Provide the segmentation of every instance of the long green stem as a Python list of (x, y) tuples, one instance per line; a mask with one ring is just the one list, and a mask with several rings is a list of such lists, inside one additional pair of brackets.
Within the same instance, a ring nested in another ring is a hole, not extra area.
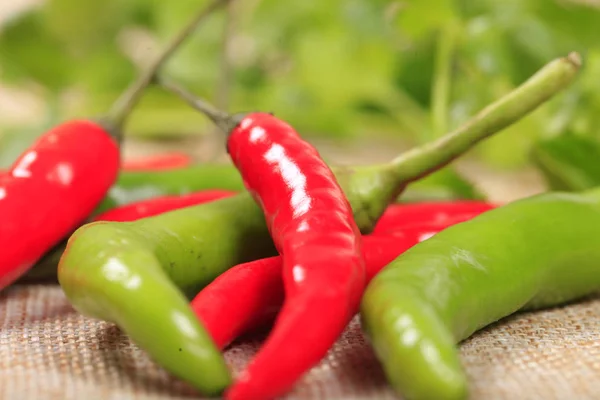
[[(336, 174), (340, 180), (353, 205), (356, 222), (363, 232), (368, 232), (389, 204), (398, 197), (408, 184), (434, 172), (448, 164), (482, 141), (524, 117), (570, 84), (574, 79), (581, 65), (581, 56), (574, 52), (566, 57), (554, 60), (545, 66), (520, 86), (499, 100), (486, 107), (462, 126), (434, 141), (425, 144), (403, 154), (387, 164), (346, 169), (336, 167)], [(225, 132), (230, 132), (238, 123), (236, 116), (232, 116), (216, 108), (206, 101), (195, 96), (183, 88), (169, 82), (158, 82), (166, 89), (170, 91), (207, 116)]]
[(216, 107), (208, 101), (195, 95), (181, 86), (157, 75), (156, 81), (159, 86), (180, 98), (189, 105), (189, 106), (203, 114), (208, 118), (220, 129), (225, 133), (229, 133), (237, 124), (232, 120), (232, 116), (226, 112)]
[(481, 141), (500, 131), (524, 117), (570, 84), (574, 79), (581, 65), (581, 59), (579, 53), (571, 53), (566, 57), (554, 60), (545, 66), (520, 86), (499, 100), (486, 107), (462, 126), (432, 142), (420, 146), (404, 153), (388, 164), (357, 168), (351, 179), (351, 186), (358, 195), (359, 199), (353, 199), (355, 205), (360, 203), (361, 207), (355, 214), (356, 221), (362, 229), (367, 231), (381, 215), (389, 203), (399, 195), (408, 184), (432, 173), (448, 164), (465, 153)]
[(391, 165), (395, 170), (399, 180), (406, 182), (414, 181), (436, 170), (449, 163), (486, 138), (514, 123), (533, 111), (556, 94), (571, 84), (581, 66), (581, 58), (578, 53), (574, 52), (565, 57), (553, 60), (545, 66), (521, 85), (497, 101), (486, 107), (462, 126), (434, 141), (406, 153), (392, 161)]
[(175, 52), (206, 18), (219, 8), (226, 4), (231, 0), (213, 0), (209, 5), (205, 7), (180, 31), (173, 38), (150, 66), (144, 70), (136, 80), (131, 84), (114, 104), (106, 117), (105, 122), (109, 123), (116, 136), (120, 139), (121, 135), (121, 129), (134, 108), (141, 98), (144, 90), (153, 80), (156, 74)]

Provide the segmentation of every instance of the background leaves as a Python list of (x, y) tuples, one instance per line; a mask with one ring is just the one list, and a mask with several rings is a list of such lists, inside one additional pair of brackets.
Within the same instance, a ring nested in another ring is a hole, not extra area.
[[(592, 1), (582, 4), (564, 0), (402, 0), (333, 0), (325, 2), (314, 0), (239, 0), (236, 5), (235, 34), (232, 38), (233, 74), (230, 110), (269, 110), (288, 120), (305, 135), (336, 140), (368, 140), (391, 135), (417, 144), (455, 127), (487, 104), (522, 82), (551, 59), (575, 50), (583, 54), (585, 63), (579, 80), (567, 91), (506, 132), (479, 146), (473, 154), (498, 167), (517, 168), (528, 162), (529, 149), (536, 140), (569, 132), (592, 137), (599, 137), (600, 80), (600, 43), (597, 39), (600, 10)], [(31, 90), (31, 83), (58, 119), (102, 113), (134, 77), (138, 69), (206, 0), (180, 0), (174, 3), (155, 0), (108, 0), (100, 2), (83, 2), (79, 0), (47, 0), (42, 6), (22, 14), (0, 29), (0, 80), (12, 86)], [(212, 18), (169, 64), (165, 72), (199, 94), (214, 99), (218, 81), (224, 14), (220, 13)], [(128, 134), (158, 137), (205, 134), (210, 126), (202, 117), (160, 90), (151, 90), (132, 120)], [(36, 126), (28, 120), (23, 129)]]

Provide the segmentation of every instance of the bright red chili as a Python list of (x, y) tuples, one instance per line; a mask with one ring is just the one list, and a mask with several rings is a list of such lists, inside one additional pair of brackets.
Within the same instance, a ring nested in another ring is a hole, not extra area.
[(165, 196), (157, 197), (133, 203), (107, 211), (95, 217), (93, 221), (115, 221), (120, 222), (131, 221), (160, 214), (178, 209), (219, 199), (231, 196), (236, 194), (236, 192), (224, 190), (207, 190), (179, 196)]
[(6, 174), (0, 175), (0, 241), (3, 247), (0, 257), (0, 291), (23, 274), (45, 253), (59, 242), (89, 216), (105, 195), (116, 179), (120, 165), (119, 141), (123, 125), (142, 95), (144, 90), (154, 79), (156, 73), (174, 52), (208, 15), (225, 4), (228, 0), (214, 0), (185, 25), (154, 61), (124, 92), (100, 123), (89, 120), (77, 120), (64, 123), (44, 134), (17, 160)]
[(381, 218), (374, 227), (373, 233), (384, 233), (397, 231), (399, 223), (405, 229), (409, 224), (414, 223), (420, 224), (425, 220), (431, 224), (437, 223), (441, 226), (446, 226), (453, 221), (462, 219), (463, 214), (469, 218), (475, 213), (487, 211), (495, 207), (492, 203), (482, 201), (470, 200), (461, 200), (448, 202), (440, 201), (436, 201), (416, 203), (408, 203), (398, 207), (389, 207), (385, 212), (385, 218)]
[[(191, 303), (192, 307), (211, 335), (216, 344), (222, 348), (226, 346), (242, 334), (254, 328), (272, 321), (278, 313), (284, 300), (284, 285), (282, 279), (283, 257), (277, 256), (241, 264), (230, 269), (218, 277), (200, 292)], [(368, 275), (373, 274), (410, 246), (408, 242), (402, 237), (385, 236), (363, 236), (363, 252)], [(274, 380), (270, 385), (277, 385)]]
[[(273, 321), (278, 312), (284, 299), (284, 291), (281, 273), (283, 262), (282, 256), (277, 256), (241, 264), (225, 272), (203, 289), (191, 302), (192, 307), (219, 347), (224, 348), (245, 332)], [(381, 223), (390, 228), (395, 227), (393, 234), (372, 234), (363, 236), (363, 256), (369, 281), (386, 265), (407, 249), (449, 226), (472, 218), (486, 210), (485, 203), (479, 203), (480, 207), (472, 207), (470, 214), (466, 208), (458, 206), (457, 202), (440, 202), (420, 208), (419, 219), (408, 219), (407, 226), (403, 226), (403, 220), (397, 220), (397, 215), (403, 214), (404, 209), (411, 209), (413, 204), (391, 205), (381, 217)], [(437, 217), (441, 211), (447, 216), (442, 223)], [(452, 211), (458, 212), (453, 216)]]
[(273, 240), (283, 259), (283, 278), (286, 299), (270, 336), (256, 357), (225, 396), (230, 399), (272, 398), (286, 392), (301, 375), (321, 359), (337, 339), (356, 312), (365, 283), (365, 268), (361, 253), (361, 237), (353, 217), (352, 209), (334, 175), (313, 146), (302, 140), (290, 125), (267, 113), (253, 113), (243, 117), (237, 126), (230, 132), (227, 144), (230, 157), (240, 172), (248, 189), (262, 208)]
[(116, 179), (119, 168), (119, 148), (116, 140), (99, 124), (83, 120), (67, 122), (52, 129), (37, 140), (24, 154), (19, 157), (8, 172), (0, 176), (0, 241), (3, 249), (0, 253), (0, 290), (12, 283), (25, 272), (46, 252), (77, 227), (97, 206)]
[(122, 167), (124, 170), (133, 171), (162, 170), (167, 170), (187, 167), (193, 163), (193, 159), (187, 154), (179, 152), (171, 152), (169, 153), (164, 153), (155, 155), (133, 158), (135, 159), (127, 159), (122, 161)]

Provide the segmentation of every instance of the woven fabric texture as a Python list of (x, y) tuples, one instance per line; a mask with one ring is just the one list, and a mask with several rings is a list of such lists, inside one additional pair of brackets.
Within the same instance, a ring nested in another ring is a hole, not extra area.
[[(164, 371), (112, 324), (83, 317), (71, 308), (58, 286), (47, 284), (13, 286), (0, 295), (0, 399), (34, 400), (201, 399), (193, 389)], [(579, 400), (600, 399), (600, 296), (593, 297), (564, 307), (512, 316), (483, 330), (461, 344), (461, 355), (471, 383), (471, 399), (544, 399)], [(361, 331), (357, 317), (322, 362), (306, 375), (286, 399), (398, 399), (386, 384), (381, 368)], [(240, 371), (258, 349), (262, 337), (254, 336), (237, 342), (226, 351), (226, 358), (234, 372)]]

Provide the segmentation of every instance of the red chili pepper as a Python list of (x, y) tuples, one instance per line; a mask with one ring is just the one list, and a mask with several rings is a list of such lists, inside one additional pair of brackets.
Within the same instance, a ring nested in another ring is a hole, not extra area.
[[(184, 168), (190, 166), (193, 162), (193, 158), (184, 153), (178, 152), (173, 152), (169, 153), (165, 153), (131, 159), (126, 159), (121, 161), (121, 169), (128, 171), (157, 171)], [(0, 168), (0, 175), (9, 172)]]
[(118, 143), (121, 136), (121, 129), (130, 113), (141, 97), (145, 87), (152, 82), (156, 73), (175, 51), (205, 18), (217, 8), (225, 4), (228, 0), (214, 0), (185, 26), (159, 56), (119, 98), (102, 122), (79, 120), (63, 123), (43, 135), (17, 160), (6, 174), (0, 176), (0, 242), (3, 246), (0, 255), (0, 290), (12, 283), (28, 270), (38, 259), (78, 226), (100, 202), (116, 179), (120, 165), (120, 155)]
[[(282, 278), (283, 257), (277, 256), (241, 264), (225, 272), (203, 289), (194, 299), (191, 304), (193, 309), (209, 332), (217, 345), (223, 348), (242, 334), (254, 328), (272, 321), (279, 311), (284, 300), (284, 286)], [(399, 254), (410, 246), (404, 238), (389, 236), (363, 236), (363, 253), (368, 274), (372, 274), (393, 260)]]
[(112, 221), (123, 222), (135, 220), (160, 214), (182, 208), (212, 201), (231, 196), (236, 194), (236, 192), (223, 190), (206, 190), (185, 195), (177, 196), (165, 196), (157, 197), (133, 203), (107, 211), (95, 217), (93, 221)]
[(122, 169), (129, 171), (163, 170), (167, 170), (187, 167), (193, 163), (193, 158), (184, 153), (178, 152), (172, 152), (170, 153), (166, 153), (126, 160), (122, 160)]
[(119, 166), (119, 145), (101, 125), (88, 121), (71, 121), (56, 127), (37, 140), (14, 164), (7, 174), (0, 176), (0, 243), (4, 244), (0, 257), (0, 290), (9, 285), (25, 272), (47, 251), (73, 230), (89, 215), (102, 199), (117, 177)]
[[(192, 301), (191, 305), (196, 314), (210, 333), (216, 344), (223, 348), (245, 332), (273, 321), (279, 310), (284, 299), (284, 291), (281, 273), (283, 262), (282, 257), (278, 256), (241, 264), (228, 270), (203, 289)], [(381, 217), (381, 223), (396, 230), (395, 235), (372, 234), (363, 236), (363, 256), (369, 281), (386, 265), (413, 245), (452, 225), (469, 219), (485, 211), (483, 206), (479, 209), (474, 208), (470, 213), (452, 203), (439, 202), (420, 208), (420, 219), (408, 219), (408, 230), (402, 225), (403, 221), (395, 218), (411, 205), (391, 205)], [(445, 210), (447, 216), (441, 224), (436, 217), (441, 210)], [(453, 216), (451, 210), (455, 210), (460, 213)]]
[(230, 133), (228, 140), (228, 152), (243, 178), (246, 186), (262, 208), (275, 245), (283, 257), (283, 278), (286, 299), (272, 332), (262, 349), (226, 395), (230, 399), (272, 398), (284, 393), (307, 370), (321, 359), (337, 339), (357, 310), (365, 282), (365, 268), (361, 253), (361, 237), (354, 220), (351, 207), (333, 173), (319, 155), (315, 148), (300, 138), (291, 126), (267, 113), (252, 113), (242, 118), (240, 122)]
[(257, 327), (272, 321), (279, 311), (284, 300), (284, 287), (282, 277), (283, 260), (281, 256), (276, 256), (240, 264), (224, 272), (198, 293), (191, 303), (192, 308), (207, 330), (216, 344), (221, 348), (225, 347), (242, 334), (253, 328)]
[(448, 226), (454, 221), (462, 219), (464, 214), (469, 219), (473, 214), (490, 210), (496, 206), (488, 202), (471, 200), (462, 200), (447, 202), (442, 201), (432, 202), (409, 203), (386, 208), (385, 213), (374, 227), (373, 233), (386, 233), (396, 231), (399, 225), (404, 229), (413, 222), (420, 224), (425, 220), (429, 224), (437, 223), (441, 226)]

